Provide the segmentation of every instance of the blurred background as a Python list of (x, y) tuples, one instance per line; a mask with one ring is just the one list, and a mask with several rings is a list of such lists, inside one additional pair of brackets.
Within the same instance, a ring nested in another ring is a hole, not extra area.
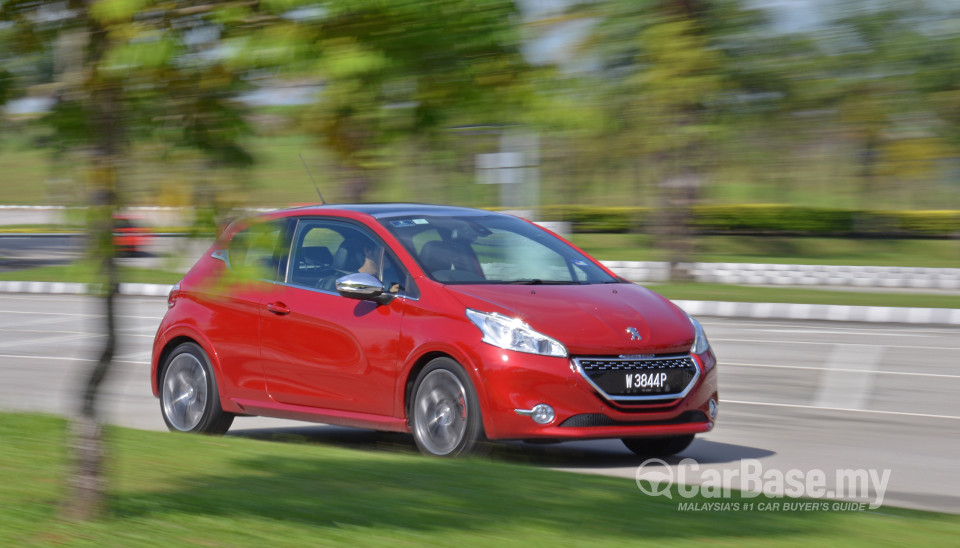
[[(787, 321), (730, 319), (739, 308), (725, 306), (703, 315), (723, 366), (723, 429), (693, 446), (693, 455), (718, 468), (756, 457), (781, 468), (895, 468), (895, 504), (958, 513), (955, 427), (957, 330), (960, 316), (960, 2), (944, 0), (0, 0), (0, 288), (8, 292), (0, 406), (70, 414), (77, 356), (93, 356), (92, 298), (24, 295), (14, 281), (101, 282), (111, 296), (118, 280), (172, 285), (205, 249), (221, 220), (247, 211), (319, 202), (312, 178), (328, 202), (412, 201), (510, 210), (551, 226), (631, 280), (658, 283), (656, 290), (674, 300), (883, 306), (858, 317), (825, 312), (820, 319), (889, 322), (885, 325), (813, 321), (806, 307)], [(150, 342), (166, 303), (150, 293), (125, 300), (115, 408), (132, 401), (137, 413), (116, 413), (127, 426), (163, 428), (145, 384)], [(742, 527), (727, 514), (678, 516), (671, 507), (668, 515), (700, 539), (718, 534), (810, 535), (820, 542), (833, 525), (811, 527), (807, 514)], [(582, 461), (633, 481), (636, 463), (608, 445), (556, 450), (562, 466)], [(193, 505), (197, 483), (189, 477), (184, 514), (239, 500), (234, 479), (204, 484), (219, 502)], [(394, 472), (358, 470), (368, 481), (418, 484), (442, 467), (432, 462)], [(560, 534), (585, 526), (578, 500), (567, 487), (503, 518), (566, 501), (577, 502)], [(884, 530), (871, 521), (843, 530), (866, 542), (897, 544), (902, 519)], [(448, 496), (485, 496), (498, 507), (526, 490), (501, 480), (500, 495), (485, 482)], [(293, 486), (318, 469), (313, 460), (279, 466), (274, 458), (248, 466), (279, 471)], [(272, 516), (301, 515), (324, 491), (304, 482), (303, 493), (274, 508)], [(179, 460), (185, 449), (164, 466), (130, 464), (130, 476), (189, 471)], [(175, 497), (128, 501), (137, 529), (143, 508), (179, 507)], [(633, 522), (632, 542), (650, 533), (632, 514), (610, 528)], [(385, 509), (391, 512), (435, 496), (429, 489)], [(454, 487), (477, 471), (470, 469), (443, 481)], [(115, 341), (110, 337), (99, 364), (109, 366)], [(553, 448), (531, 458), (550, 465)], [(633, 509), (628, 505), (590, 503), (586, 507)], [(937, 313), (915, 314), (904, 307), (928, 307)], [(380, 437), (361, 446), (380, 448)]]
[[(93, 185), (115, 185), (119, 204), (226, 209), (241, 206), (280, 206), (317, 200), (298, 156), (303, 154), (328, 201), (411, 201), (544, 210), (538, 216), (616, 232), (649, 232), (666, 210), (702, 205), (791, 205), (797, 227), (769, 207), (697, 209), (691, 222), (678, 210), (661, 223), (721, 231), (733, 216), (743, 229), (756, 231), (956, 233), (960, 206), (960, 6), (948, 1), (818, 0), (614, 0), (366, 1), (267, 0), (257, 2), (43, 1), (5, 0), (0, 11), (0, 168), (0, 204), (86, 205)], [(587, 206), (631, 208), (612, 219)], [(917, 218), (909, 210), (941, 210)], [(114, 172), (96, 174), (95, 164)]]
[(5, 231), (82, 226), (85, 206), (107, 200), (117, 208), (151, 207), (124, 219), (164, 232), (204, 231), (238, 208), (277, 207), (318, 201), (305, 162), (328, 202), (409, 201), (509, 209), (556, 226), (602, 260), (667, 260), (674, 278), (691, 278), (686, 260), (938, 266), (960, 266), (960, 30), (959, 5), (946, 0), (486, 0), (333, 0), (158, 2), (145, 0), (55, 1), (7, 0), (0, 4), (0, 204), (51, 206), (44, 214), (17, 209), (0, 211)]

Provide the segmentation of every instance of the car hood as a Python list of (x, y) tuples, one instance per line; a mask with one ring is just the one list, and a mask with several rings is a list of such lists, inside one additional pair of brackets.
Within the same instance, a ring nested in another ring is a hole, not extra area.
[[(643, 287), (630, 283), (611, 284), (563, 285), (446, 285), (447, 289), (466, 307), (485, 312), (496, 312), (520, 318), (534, 329), (561, 342), (571, 355), (599, 355), (680, 353), (689, 351), (695, 336), (693, 327), (685, 313), (667, 299)], [(636, 340), (628, 332), (628, 328), (635, 328), (642, 339)]]

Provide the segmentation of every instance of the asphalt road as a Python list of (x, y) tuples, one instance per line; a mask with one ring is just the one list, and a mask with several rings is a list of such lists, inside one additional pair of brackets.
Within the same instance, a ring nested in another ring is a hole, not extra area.
[(63, 264), (69, 263), (83, 254), (85, 238), (81, 235), (24, 235), (2, 234), (0, 238), (0, 272), (22, 268)]
[[(86, 237), (82, 234), (57, 234), (35, 235), (0, 234), (0, 272), (43, 266), (50, 266), (67, 264), (83, 257), (86, 251)], [(152, 237), (145, 245), (143, 249), (117, 260), (121, 265), (179, 271), (186, 271), (209, 246), (211, 241), (207, 239), (194, 239), (181, 236), (164, 235)]]
[[(960, 474), (956, 462), (960, 452), (960, 411), (957, 407), (960, 375), (952, 359), (960, 350), (960, 328), (818, 322), (737, 320), (703, 318), (703, 322), (720, 359), (721, 412), (716, 430), (699, 438), (661, 471), (677, 476), (681, 457), (696, 459), (702, 472), (713, 470), (729, 473), (733, 487), (742, 485), (734, 475), (755, 458), (766, 474), (798, 470), (805, 477), (822, 470), (830, 483), (837, 469), (890, 471), (883, 504), (960, 513)], [(30, 410), (69, 414), (75, 409), (78, 386), (97, 349), (102, 316), (95, 300), (78, 296), (0, 295), (0, 410)], [(148, 377), (150, 344), (166, 305), (163, 298), (124, 298), (121, 305), (121, 340), (116, 371), (106, 388), (104, 412), (109, 422), (137, 428), (164, 430), (158, 404), (150, 393)], [(542, 445), (510, 443), (495, 450), (495, 457), (580, 472), (622, 476), (631, 486), (642, 459), (628, 452), (617, 440)], [(306, 442), (412, 451), (412, 441), (406, 436), (259, 418), (238, 418), (230, 434), (274, 440), (300, 435)], [(860, 499), (876, 500), (872, 490)]]

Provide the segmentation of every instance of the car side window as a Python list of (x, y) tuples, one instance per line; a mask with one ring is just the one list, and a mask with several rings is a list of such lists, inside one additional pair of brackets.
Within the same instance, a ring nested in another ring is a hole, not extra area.
[(284, 223), (280, 221), (271, 221), (252, 225), (235, 234), (231, 239), (228, 248), (228, 255), (230, 268), (246, 277), (274, 281), (283, 277), (283, 268), (285, 264)]
[(373, 275), (383, 282), (385, 291), (410, 296), (413, 285), (412, 281), (395, 257), (378, 238), (355, 224), (339, 221), (319, 219), (300, 219), (293, 241), (291, 268), (289, 283), (336, 293), (336, 279), (349, 274), (361, 272)]

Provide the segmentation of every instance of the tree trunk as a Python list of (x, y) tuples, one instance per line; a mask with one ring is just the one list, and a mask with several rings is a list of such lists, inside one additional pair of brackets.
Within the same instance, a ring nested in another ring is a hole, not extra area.
[[(72, 430), (73, 474), (70, 482), (71, 492), (64, 514), (73, 519), (90, 520), (102, 515), (106, 508), (106, 502), (103, 472), (104, 447), (98, 407), (99, 389), (111, 370), (117, 345), (115, 303), (118, 286), (118, 274), (114, 259), (113, 230), (114, 193), (108, 190), (97, 192), (93, 209), (97, 218), (91, 225), (91, 253), (102, 265), (105, 280), (101, 289), (105, 321), (105, 341), (97, 362), (91, 370), (83, 389), (79, 416), (73, 421)], [(111, 169), (104, 176), (109, 176)]]
[(118, 161), (122, 146), (123, 125), (122, 108), (122, 91), (119, 82), (105, 79), (98, 74), (98, 67), (110, 45), (110, 35), (95, 19), (86, 16), (90, 37), (88, 54), (85, 60), (87, 79), (83, 86), (88, 92), (85, 101), (91, 127), (94, 132), (90, 172), (91, 198), (89, 213), (89, 252), (92, 259), (101, 265), (102, 283), (100, 290), (105, 319), (104, 345), (96, 363), (90, 372), (82, 391), (79, 414), (72, 426), (73, 471), (70, 480), (70, 495), (64, 509), (66, 516), (74, 519), (89, 520), (101, 516), (106, 509), (105, 482), (103, 475), (104, 451), (103, 437), (98, 410), (99, 390), (110, 372), (117, 346), (115, 304), (118, 286), (118, 273), (115, 261), (114, 230), (114, 216), (117, 206), (116, 184)]
[(690, 267), (693, 251), (692, 208), (700, 182), (700, 174), (690, 169), (663, 177), (659, 184), (661, 204), (657, 226), (658, 237), (656, 243), (664, 253), (669, 263), (669, 275), (671, 281), (693, 281), (693, 276)]

